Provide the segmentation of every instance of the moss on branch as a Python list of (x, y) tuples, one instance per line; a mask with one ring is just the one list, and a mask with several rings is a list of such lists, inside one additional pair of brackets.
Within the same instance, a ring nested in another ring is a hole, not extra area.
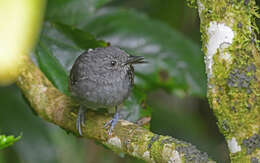
[(208, 81), (208, 96), (211, 107), (218, 120), (218, 127), (225, 137), (229, 147), (231, 160), (233, 162), (251, 162), (256, 160), (260, 161), (260, 76), (260, 64), (259, 41), (256, 36), (259, 31), (254, 20), (260, 15), (257, 12), (258, 9), (254, 0), (189, 0), (191, 4), (197, 3), (201, 23), (200, 27), (202, 35), (202, 48), (205, 54), (205, 62), (207, 67)]
[[(149, 162), (167, 163), (188, 162), (212, 162), (206, 153), (201, 152), (192, 145), (183, 141), (178, 140), (168, 136), (163, 136), (155, 134), (146, 129), (125, 120), (120, 120), (118, 124), (115, 127), (112, 135), (108, 136), (108, 130), (104, 129), (104, 124), (112, 118), (108, 115), (105, 115), (97, 112), (89, 111), (86, 115), (86, 120), (85, 125), (83, 128), (83, 133), (84, 137), (91, 138), (105, 145), (115, 152), (127, 154)], [(36, 66), (28, 58), (27, 67), (22, 72), (18, 79), (17, 84), (20, 88), (27, 99), (38, 116), (50, 122), (55, 124), (69, 132), (79, 136), (76, 129), (76, 114), (78, 105), (70, 98), (63, 94), (52, 85), (52, 84)]]

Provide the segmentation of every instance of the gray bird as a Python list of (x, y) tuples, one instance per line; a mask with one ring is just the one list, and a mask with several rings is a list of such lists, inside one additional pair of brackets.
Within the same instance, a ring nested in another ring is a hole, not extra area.
[(106, 108), (111, 113), (115, 113), (113, 119), (106, 123), (104, 127), (110, 126), (109, 135), (111, 134), (114, 127), (118, 120), (119, 116), (117, 106), (121, 104), (129, 95), (133, 86), (134, 82), (134, 69), (132, 65), (140, 63), (145, 63), (144, 58), (140, 56), (133, 56), (128, 54), (122, 50), (118, 48), (113, 46), (102, 48), (98, 48), (85, 52), (78, 57), (72, 67), (69, 78), (69, 89), (72, 96), (75, 99), (80, 103), (77, 119), (76, 127), (80, 135), (82, 135), (81, 125), (83, 125), (85, 120), (84, 118), (86, 110), (89, 109), (97, 110), (101, 108)]

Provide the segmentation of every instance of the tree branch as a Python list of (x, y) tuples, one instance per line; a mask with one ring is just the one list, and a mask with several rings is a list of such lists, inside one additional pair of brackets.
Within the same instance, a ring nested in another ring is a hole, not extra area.
[[(84, 137), (93, 139), (105, 145), (117, 153), (124, 153), (139, 158), (148, 162), (172, 163), (183, 162), (213, 162), (208, 158), (207, 154), (199, 151), (191, 144), (178, 140), (168, 136), (163, 136), (155, 134), (135, 124), (121, 119), (115, 127), (112, 135), (108, 136), (108, 131), (104, 128), (104, 124), (112, 118), (108, 115), (100, 114), (96, 112), (89, 111), (86, 116), (85, 128), (83, 126), (83, 133)], [(67, 131), (78, 135), (76, 128), (76, 113), (78, 105), (69, 98), (56, 89), (38, 68), (28, 59), (27, 67), (25, 67), (18, 79), (17, 84), (25, 95), (35, 112), (42, 118), (61, 127)]]
[[(256, 5), (254, 0), (244, 0), (240, 1), (224, 0), (197, 0), (197, 5), (199, 12), (201, 23), (200, 28), (201, 28), (203, 47), (208, 78), (208, 96), (210, 104), (218, 120), (218, 124), (219, 128), (225, 137), (230, 151), (231, 162), (260, 162), (260, 63), (259, 42), (256, 37), (254, 30), (258, 31), (257, 26), (255, 24), (255, 18), (259, 16)], [(195, 0), (190, 0), (191, 4), (194, 4)]]

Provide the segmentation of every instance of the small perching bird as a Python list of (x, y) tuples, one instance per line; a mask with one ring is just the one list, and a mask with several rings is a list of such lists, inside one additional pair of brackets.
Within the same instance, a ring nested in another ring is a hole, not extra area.
[(77, 100), (80, 104), (77, 120), (76, 127), (80, 135), (82, 135), (81, 125), (83, 125), (85, 120), (84, 118), (86, 110), (89, 109), (97, 110), (101, 108), (106, 108), (111, 114), (115, 109), (115, 113), (113, 119), (105, 124), (105, 128), (110, 125), (109, 136), (118, 120), (119, 116), (117, 107), (129, 96), (134, 83), (134, 71), (133, 64), (145, 63), (144, 58), (140, 56), (133, 56), (128, 54), (124, 51), (119, 48), (112, 46), (108, 46), (110, 47), (98, 48), (85, 52), (78, 57), (72, 67), (69, 78), (69, 89), (73, 98)]

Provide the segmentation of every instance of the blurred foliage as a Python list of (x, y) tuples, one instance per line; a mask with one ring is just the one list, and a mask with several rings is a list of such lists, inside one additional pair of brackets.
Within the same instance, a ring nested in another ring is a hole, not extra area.
[(63, 130), (54, 125), (47, 123), (38, 117), (34, 115), (27, 104), (24, 100), (22, 95), (19, 90), (16, 86), (10, 86), (8, 87), (0, 88), (0, 108), (0, 129), (1, 133), (6, 133), (7, 136), (11, 134), (18, 135), (21, 131), (23, 134), (22, 138), (12, 146), (0, 151), (1, 156), (5, 163), (20, 163), (18, 162), (35, 163), (35, 162), (42, 163), (70, 162), (81, 163), (85, 161), (84, 153), (84, 144), (73, 135), (69, 135)]
[[(67, 88), (67, 80), (69, 71), (77, 56), (88, 49), (105, 46), (109, 43), (114, 46), (119, 46), (130, 54), (144, 56), (150, 63), (135, 67), (136, 74), (135, 87), (131, 96), (124, 104), (121, 114), (124, 118), (134, 122), (139, 122), (151, 116), (151, 107), (153, 118), (151, 124), (151, 128), (154, 132), (183, 139), (197, 145), (203, 150), (208, 152), (213, 158), (222, 162), (227, 161), (225, 154), (217, 151), (225, 151), (225, 145), (222, 138), (218, 132), (212, 114), (208, 112), (201, 116), (201, 110), (209, 110), (207, 102), (201, 102), (196, 97), (192, 100), (183, 97), (189, 96), (206, 98), (206, 78), (204, 70), (203, 57), (198, 41), (200, 38), (197, 18), (194, 10), (188, 8), (185, 1), (179, 0), (166, 0), (162, 3), (158, 0), (78, 0), (49, 0), (47, 6), (44, 25), (43, 25), (41, 37), (34, 51), (33, 59), (56, 87), (64, 93), (69, 95)], [(24, 162), (28, 163), (41, 162), (60, 162), (64, 163), (73, 162), (103, 162), (109, 163), (120, 162), (144, 162), (131, 158), (117, 158), (111, 151), (101, 148), (92, 142), (84, 142), (71, 135), (67, 135), (64, 131), (53, 125), (45, 122), (33, 115), (16, 86), (0, 88), (0, 107), (6, 109), (0, 109), (0, 130), (8, 134), (23, 132), (23, 139), (12, 146), (0, 152), (0, 162)], [(162, 89), (170, 94), (172, 98), (166, 98), (155, 90)], [(206, 105), (194, 105), (199, 102)], [(189, 100), (191, 105), (185, 105)]]
[(88, 21), (88, 18), (94, 14), (98, 8), (99, 8), (108, 2), (112, 1), (110, 0), (49, 0), (48, 3), (46, 14), (46, 20), (57, 21), (61, 23), (65, 23), (65, 24), (78, 26), (83, 24)]
[(121, 7), (129, 9), (133, 9), (137, 10), (141, 12), (145, 12), (148, 16), (155, 20), (158, 20), (181, 32), (184, 35), (193, 40), (198, 44), (200, 44), (199, 18), (198, 15), (197, 10), (193, 9), (192, 9), (187, 5), (187, 1), (183, 0), (162, 0), (164, 1), (156, 0), (141, 0), (143, 1), (137, 0), (115, 0), (109, 5), (115, 7), (113, 6)]
[[(206, 91), (206, 87), (202, 56), (199, 47), (176, 31), (158, 21), (154, 21), (135, 11), (131, 11), (120, 9), (116, 9), (104, 8), (94, 14), (88, 7), (83, 11), (74, 9), (82, 6), (81, 1), (79, 0), (77, 4), (74, 0), (73, 5), (68, 2), (64, 4), (74, 11), (72, 14), (62, 12), (69, 12), (69, 10), (58, 12), (58, 8), (54, 13), (48, 15), (44, 26), (40, 41), (35, 52), (37, 61), (41, 69), (54, 84), (58, 88), (63, 92), (68, 94), (67, 87), (67, 73), (70, 69), (77, 56), (83, 52), (91, 48), (102, 47), (107, 46), (106, 42), (97, 39), (88, 32), (95, 33), (97, 37), (105, 40), (112, 44), (128, 50), (130, 54), (140, 55), (144, 56), (149, 63), (136, 67), (136, 76), (138, 77), (135, 83), (135, 90), (131, 97), (127, 99), (121, 112), (124, 112), (123, 118), (135, 122), (150, 115), (149, 106), (140, 104), (145, 102), (144, 91), (150, 91), (156, 88), (165, 88), (166, 91), (175, 93), (182, 96), (186, 94), (204, 96)], [(58, 19), (60, 12), (66, 15), (66, 18), (77, 21), (79, 15), (89, 18), (85, 25), (71, 22), (67, 22), (62, 19)], [(50, 3), (50, 10), (57, 5), (56, 7), (62, 5), (60, 3)], [(143, 92), (142, 99), (135, 95), (140, 94)], [(95, 4), (89, 3), (95, 8), (99, 6)]]
[(135, 84), (149, 91), (159, 88), (164, 88), (166, 91), (180, 95), (193, 95), (205, 97), (206, 91), (206, 80), (204, 72), (203, 56), (198, 45), (188, 39), (178, 32), (161, 22), (150, 19), (144, 15), (133, 10), (104, 8), (97, 13), (97, 16), (92, 17), (84, 28), (85, 30), (93, 33), (98, 37), (108, 41), (113, 45), (115, 45), (125, 49), (130, 53), (143, 56), (148, 60), (149, 64), (139, 65), (135, 70), (137, 78)]
[[(104, 9), (98, 11), (94, 16), (89, 16), (86, 8), (85, 18), (88, 17), (88, 21), (80, 24), (85, 32), (81, 32), (77, 27), (73, 25), (72, 26), (59, 23), (64, 22), (64, 19), (59, 20), (55, 19), (55, 22), (60, 22), (58, 23), (53, 23), (52, 19), (48, 17), (48, 22), (44, 25), (41, 41), (49, 48), (52, 53), (59, 61), (64, 68), (68, 71), (77, 56), (89, 48), (94, 48), (98, 46), (104, 46), (101, 41), (97, 42), (88, 32), (94, 33), (99, 38), (101, 38), (109, 42), (113, 45), (118, 46), (129, 51), (130, 53), (144, 56), (150, 63), (136, 67), (137, 80), (135, 84), (147, 90), (152, 90), (156, 88), (164, 88), (169, 92), (177, 93), (183, 95), (195, 95), (205, 97), (206, 87), (206, 80), (204, 72), (203, 57), (199, 47), (187, 38), (175, 30), (160, 22), (148, 18), (142, 14), (135, 11), (131, 11), (120, 9), (102, 8)], [(82, 15), (84, 13), (80, 11)]]
[(15, 137), (12, 135), (8, 136), (4, 135), (0, 135), (0, 150), (5, 148), (13, 144), (21, 138), (21, 136)]
[(54, 85), (55, 86), (62, 92), (68, 95), (69, 95), (68, 88), (68, 77), (66, 72), (57, 60), (52, 54), (49, 50), (43, 43), (39, 42), (37, 47), (36, 48), (35, 53), (35, 57), (39, 66), (42, 71)]

